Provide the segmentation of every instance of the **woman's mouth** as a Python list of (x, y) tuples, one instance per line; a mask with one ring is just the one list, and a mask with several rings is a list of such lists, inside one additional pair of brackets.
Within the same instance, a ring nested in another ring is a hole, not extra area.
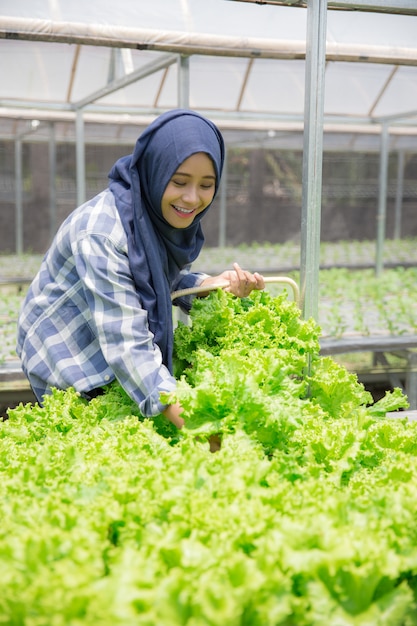
[(176, 212), (180, 217), (189, 217), (197, 210), (195, 209), (188, 209), (174, 205), (172, 205), (172, 206)]

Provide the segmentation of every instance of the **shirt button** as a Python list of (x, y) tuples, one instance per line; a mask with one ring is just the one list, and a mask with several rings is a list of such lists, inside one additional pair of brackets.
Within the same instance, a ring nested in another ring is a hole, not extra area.
[(109, 375), (105, 375), (104, 379), (107, 381), (111, 378), (110, 377)]

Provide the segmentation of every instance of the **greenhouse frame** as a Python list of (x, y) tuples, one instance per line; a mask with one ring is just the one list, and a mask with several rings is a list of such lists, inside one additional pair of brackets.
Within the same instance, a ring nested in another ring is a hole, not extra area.
[[(0, 440), (0, 516), (1, 622), (18, 626), (409, 626), (417, 624), (417, 299), (417, 0), (118, 0), (0, 0), (0, 93)], [(177, 107), (196, 110), (219, 124), (227, 146), (220, 193), (213, 198), (214, 170), (201, 154), (168, 174), (172, 184), (146, 197), (131, 238), (132, 212), (124, 211), (128, 182), (114, 202), (96, 202), (108, 184), (109, 168), (132, 150), (141, 131), (160, 114)], [(218, 277), (194, 283), (195, 275), (171, 279), (186, 264), (163, 245), (143, 263), (130, 254), (139, 240), (139, 254), (155, 250), (152, 228), (142, 228), (161, 193), (164, 228), (155, 233), (181, 248), (178, 230), (203, 211), (204, 246), (189, 254), (193, 271)], [(83, 201), (68, 229), (45, 256), (60, 223)], [(167, 349), (158, 337), (168, 332)], [(166, 274), (156, 281), (153, 267)]]
[(305, 315), (316, 315), (320, 226), (321, 161), (324, 133), (335, 149), (366, 149), (380, 152), (380, 172), (376, 256), (376, 272), (382, 271), (385, 228), (387, 159), (390, 151), (417, 151), (417, 8), (412, 0), (380, 0), (332, 2), (260, 2), (224, 0), (177, 0), (158, 0), (136, 6), (126, 0), (114, 7), (111, 3), (92, 3), (36, 2), (4, 0), (0, 17), (3, 88), (0, 103), (0, 138), (15, 141), (16, 252), (22, 252), (22, 204), (21, 147), (26, 139), (50, 143), (50, 187), (54, 186), (55, 144), (60, 140), (75, 141), (77, 162), (77, 202), (85, 200), (85, 145), (98, 133), (101, 142), (134, 144), (139, 129), (167, 108), (190, 107), (212, 118), (223, 130), (228, 146), (261, 142), (269, 147), (302, 146), (304, 152), (301, 239), (301, 290)]

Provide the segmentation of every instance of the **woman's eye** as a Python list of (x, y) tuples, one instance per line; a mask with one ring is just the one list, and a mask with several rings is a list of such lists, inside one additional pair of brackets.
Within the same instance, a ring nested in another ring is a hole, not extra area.
[[(172, 179), (171, 183), (179, 187), (185, 187), (187, 184), (187, 182), (185, 181), (178, 180)], [(204, 190), (209, 190), (213, 188), (214, 187), (214, 183), (210, 182), (210, 183), (200, 185), (200, 188)]]

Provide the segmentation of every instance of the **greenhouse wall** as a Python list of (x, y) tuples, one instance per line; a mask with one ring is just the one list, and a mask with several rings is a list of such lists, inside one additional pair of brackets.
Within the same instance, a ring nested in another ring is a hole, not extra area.
[[(298, 150), (246, 149), (232, 147), (228, 152), (226, 219), (226, 245), (232, 246), (255, 243), (281, 243), (300, 239), (302, 180), (302, 152)], [(325, 152), (323, 156), (322, 241), (375, 239), (379, 186), (379, 155), (375, 153), (341, 152)], [(27, 141), (22, 145), (22, 168), (23, 242), (24, 252), (42, 253), (46, 250), (57, 227), (76, 206), (76, 159), (74, 143), (58, 143), (56, 147), (55, 182), (55, 198), (51, 198), (48, 144)], [(13, 142), (0, 142), (0, 253), (15, 253), (16, 229), (15, 148)], [(115, 160), (130, 151), (126, 146), (106, 145), (87, 145), (86, 150), (86, 187), (87, 199), (92, 197), (107, 186), (107, 174)], [(404, 171), (401, 193), (401, 236), (417, 237), (417, 154), (405, 154), (404, 159)], [(386, 236), (391, 239), (394, 235), (395, 211), (398, 206), (398, 152), (390, 154), (388, 174)], [(216, 199), (212, 210), (203, 221), (207, 246), (217, 246), (219, 241), (220, 200)]]

